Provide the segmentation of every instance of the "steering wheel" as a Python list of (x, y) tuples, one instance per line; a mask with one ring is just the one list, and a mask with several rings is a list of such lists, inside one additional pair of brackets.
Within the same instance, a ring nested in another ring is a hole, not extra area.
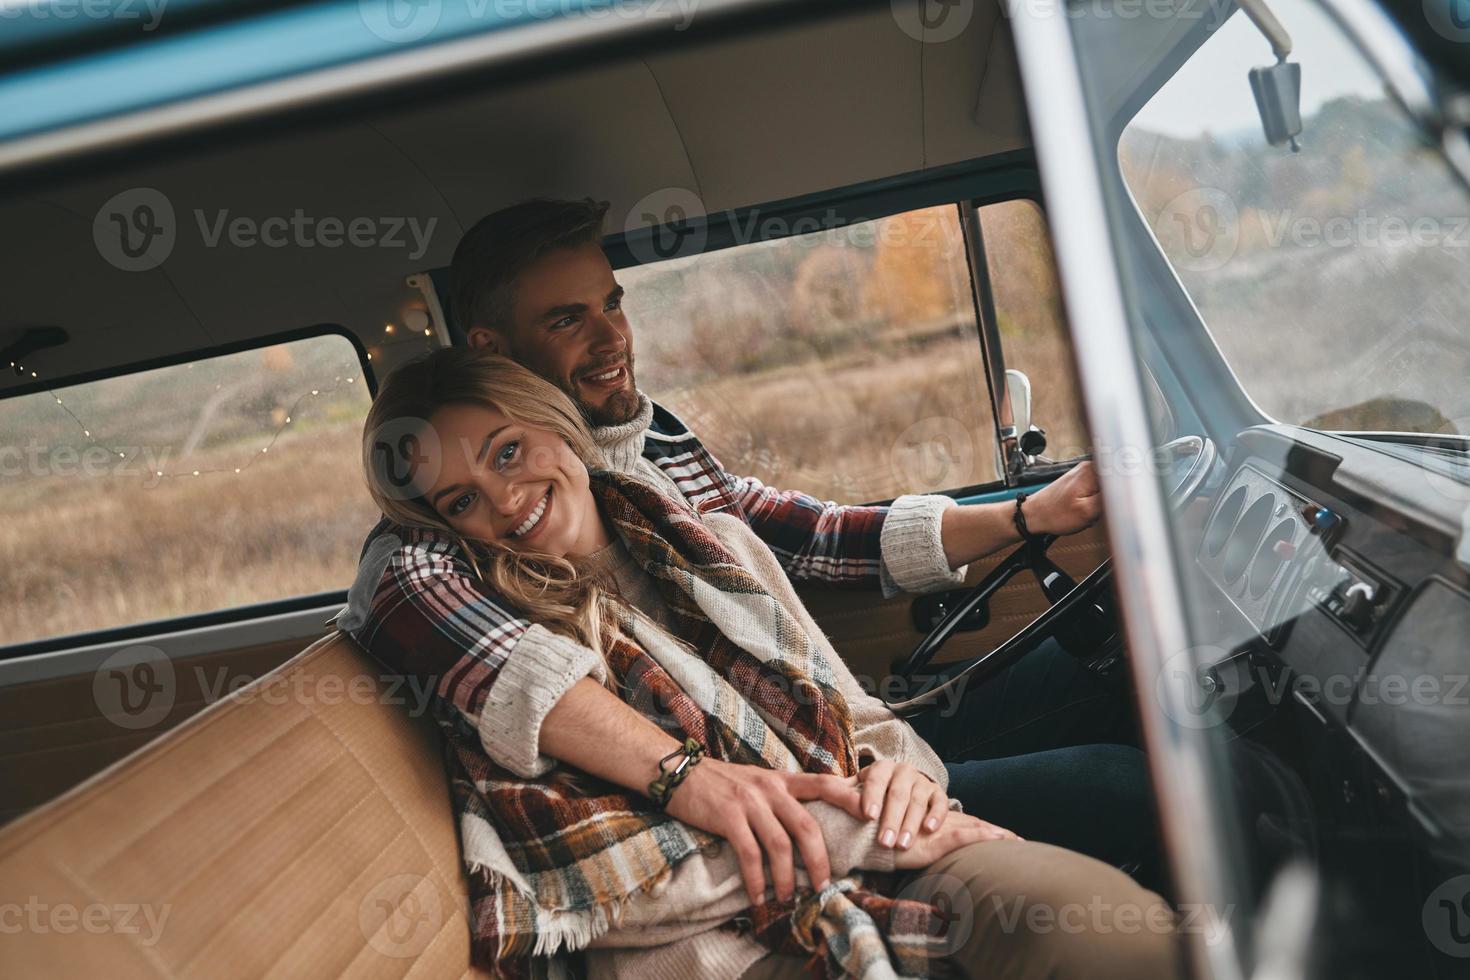
[[(944, 692), (959, 684), (983, 682), (1011, 665), (1049, 636), (1054, 636), (1063, 648), (1098, 672), (1109, 670), (1123, 655), (1112, 593), (1112, 559), (1108, 557), (1078, 584), (1045, 555), (1057, 535), (1039, 535), (1013, 551), (938, 622), (895, 671), (905, 682), (900, 689), (920, 693), (884, 702), (899, 715), (912, 714), (935, 703)], [(947, 666), (942, 673), (925, 678), (921, 674), (967, 616), (983, 604), (1015, 575), (1029, 567), (1052, 606), (992, 651), (967, 662)], [(1154, 450), (1153, 461), (1166, 475), (1170, 506), (1177, 511), (1195, 497), (1212, 471), (1218, 455), (1215, 443), (1206, 436), (1192, 435), (1172, 440)]]

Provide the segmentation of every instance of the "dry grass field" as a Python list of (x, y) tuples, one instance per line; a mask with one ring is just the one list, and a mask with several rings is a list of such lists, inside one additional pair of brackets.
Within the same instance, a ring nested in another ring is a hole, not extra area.
[[(871, 235), (778, 241), (620, 273), (636, 332), (640, 385), (697, 431), (729, 470), (786, 489), (798, 489), (846, 504), (990, 482), (996, 478), (994, 436), (962, 242), (954, 208), (940, 207), (871, 222)], [(1038, 210), (1027, 201), (982, 209), (997, 314), (1007, 366), (1024, 370), (1034, 383), (1034, 420), (1048, 430), (1050, 450), (1065, 457), (1086, 451), (1087, 444), (1051, 253)]]
[[(0, 633), (10, 642), (110, 627), (345, 587), (350, 582), (363, 536), (377, 517), (361, 481), (356, 447), (361, 427), (347, 424), (279, 440), (269, 458), (242, 471), (166, 480), (151, 488), (138, 476), (55, 477), (37, 482), (23, 504), (8, 494), (0, 511), (0, 577)], [(224, 450), (195, 457), (201, 466), (233, 464), (237, 457)]]
[(329, 337), (211, 359), (59, 391), (65, 405), (44, 394), (8, 400), (0, 414), (0, 636), (8, 644), (343, 588), (350, 582), (363, 536), (377, 517), (361, 478), (357, 446), (369, 397), (361, 384), (344, 382), (358, 371), (351, 347), (343, 339)]

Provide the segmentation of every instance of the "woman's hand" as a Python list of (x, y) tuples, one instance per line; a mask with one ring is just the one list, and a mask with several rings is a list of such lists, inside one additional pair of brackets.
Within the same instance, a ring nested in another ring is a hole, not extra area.
[(903, 870), (924, 869), (956, 849), (973, 843), (1001, 840), (1018, 840), (1022, 839), (1012, 832), (969, 815), (960, 813), (952, 815), (937, 831), (920, 834), (909, 849), (898, 851), (895, 857), (895, 867)]
[(931, 779), (913, 766), (888, 760), (878, 760), (861, 770), (854, 779), (861, 793), (860, 816), (869, 819), (881, 819), (877, 839), (882, 846), (908, 850), (921, 835), (920, 830), (932, 834), (944, 824), (949, 811), (949, 801), (944, 791)]

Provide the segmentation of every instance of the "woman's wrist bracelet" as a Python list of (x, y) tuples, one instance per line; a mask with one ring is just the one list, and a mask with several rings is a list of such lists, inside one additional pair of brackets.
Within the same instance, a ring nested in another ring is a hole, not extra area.
[[(648, 797), (661, 809), (666, 809), (674, 790), (685, 780), (692, 769), (705, 756), (705, 750), (702, 744), (692, 737), (687, 737), (681, 747), (662, 758), (659, 762), (660, 775), (648, 785)], [(671, 768), (668, 764), (677, 758), (678, 760)]]

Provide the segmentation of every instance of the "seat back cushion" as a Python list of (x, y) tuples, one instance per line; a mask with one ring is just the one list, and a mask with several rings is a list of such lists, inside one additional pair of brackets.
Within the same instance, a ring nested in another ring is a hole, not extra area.
[(371, 660), (345, 636), (333, 633), (248, 687), (228, 697), (59, 798), (0, 830), (0, 976), (210, 977), (470, 977), (467, 902), (437, 734), (412, 689), (384, 679)]

